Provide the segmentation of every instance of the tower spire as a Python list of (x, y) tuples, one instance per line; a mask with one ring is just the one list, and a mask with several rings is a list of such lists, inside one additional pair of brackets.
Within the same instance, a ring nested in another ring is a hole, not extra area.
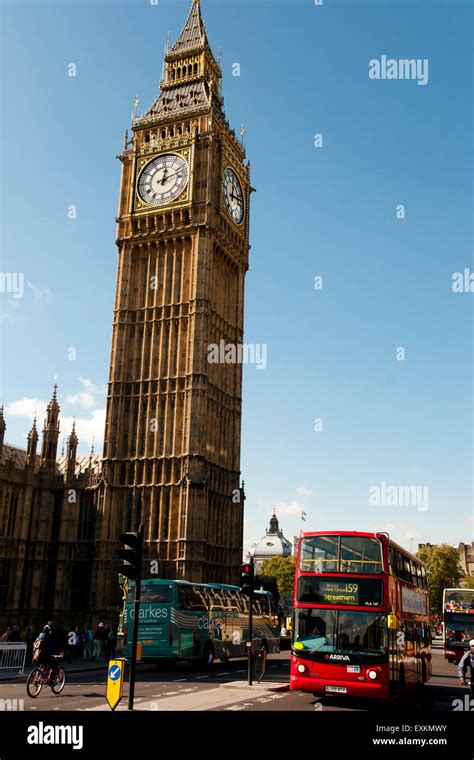
[(28, 435), (27, 454), (27, 464), (33, 466), (35, 465), (36, 459), (36, 455), (38, 440), (38, 433), (36, 425), (37, 420), (35, 411), (32, 427)]
[(0, 408), (0, 455), (1, 455), (3, 447), (4, 442), (4, 438), (6, 427), (6, 425), (4, 415), (4, 405), (2, 400), (2, 404)]
[(181, 33), (170, 51), (171, 54), (184, 52), (198, 48), (201, 48), (209, 44), (207, 38), (205, 27), (201, 13), (200, 0), (194, 0), (186, 22)]
[(67, 464), (66, 477), (67, 481), (71, 481), (75, 475), (75, 470), (77, 454), (78, 443), (78, 439), (76, 433), (76, 422), (74, 417), (71, 433), (67, 440)]
[(54, 471), (56, 462), (59, 431), (59, 417), (60, 407), (57, 400), (57, 384), (55, 383), (53, 387), (53, 395), (47, 407), (47, 413), (43, 429), (41, 460), (41, 468)]

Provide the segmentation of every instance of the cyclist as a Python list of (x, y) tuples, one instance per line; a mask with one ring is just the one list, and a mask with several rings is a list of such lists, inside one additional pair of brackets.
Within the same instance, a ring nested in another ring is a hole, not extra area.
[(458, 670), (458, 674), (462, 685), (466, 687), (466, 680), (465, 680), (467, 668), (470, 666), (471, 670), (471, 693), (474, 694), (474, 639), (469, 640), (469, 649), (464, 655), (459, 663)]
[(51, 669), (51, 673), (50, 678), (52, 682), (55, 677), (57, 669), (57, 659), (53, 656), (60, 654), (55, 637), (50, 624), (46, 624), (43, 628), (43, 631), (39, 634), (38, 639), (42, 642), (38, 664), (42, 664), (46, 667)]

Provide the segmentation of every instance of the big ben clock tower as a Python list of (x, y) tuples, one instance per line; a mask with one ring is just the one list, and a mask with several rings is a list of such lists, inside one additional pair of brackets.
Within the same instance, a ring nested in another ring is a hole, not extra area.
[(243, 148), (225, 118), (221, 93), (221, 70), (210, 49), (198, 0), (194, 1), (182, 33), (166, 54), (159, 96), (144, 115), (133, 119), (131, 140), (126, 139), (121, 161), (122, 172), (117, 231), (118, 261), (104, 450), (104, 477), (99, 498), (99, 542), (92, 602), (97, 611), (110, 607), (117, 598), (116, 550), (119, 533), (144, 523), (146, 561), (157, 560), (159, 577), (190, 579), (197, 582), (236, 582), (242, 549), (244, 497), (240, 479), (240, 456), (242, 364), (209, 362), (212, 346), (237, 346), (243, 343), (244, 281), (248, 267), (250, 171)]

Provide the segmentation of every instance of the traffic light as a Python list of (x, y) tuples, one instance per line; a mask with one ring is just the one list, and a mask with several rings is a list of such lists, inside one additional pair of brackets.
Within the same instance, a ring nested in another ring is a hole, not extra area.
[(249, 595), (254, 592), (254, 584), (255, 580), (254, 575), (254, 563), (245, 563), (240, 566), (240, 584), (242, 593)]
[(141, 569), (143, 550), (143, 534), (139, 532), (130, 532), (120, 534), (119, 539), (123, 546), (118, 552), (119, 557), (123, 560), (117, 569), (120, 574), (131, 580), (137, 580), (141, 573)]

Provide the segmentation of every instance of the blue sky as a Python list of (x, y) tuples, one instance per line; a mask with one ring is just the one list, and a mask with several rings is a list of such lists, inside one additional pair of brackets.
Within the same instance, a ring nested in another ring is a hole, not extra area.
[[(318, 7), (310, 0), (201, 0), (212, 48), (223, 47), (225, 111), (234, 129), (245, 123), (247, 152), (252, 165), (251, 250), (246, 286), (246, 341), (268, 345), (268, 368), (244, 367), (242, 471), (246, 484), (246, 546), (263, 533), (274, 505), (287, 538), (303, 529), (386, 529), (408, 549), (421, 541), (458, 543), (472, 541), (472, 411), (472, 293), (452, 293), (452, 274), (472, 267), (472, 6), (460, 0), (342, 2), (326, 0)], [(23, 446), (35, 407), (41, 420), (57, 374), (62, 412), (62, 437), (77, 415), (81, 450), (87, 451), (93, 434), (101, 450), (116, 270), (115, 228), (120, 170), (118, 160), (136, 94), (141, 114), (157, 94), (167, 30), (175, 40), (185, 21), (191, 0), (75, 2), (21, 2), (2, 2), (2, 153), (1, 222), (2, 272), (24, 273), (24, 297), (0, 291), (3, 365), (1, 385), (7, 412), (7, 441)], [(428, 59), (429, 82), (423, 87), (413, 80), (371, 80), (368, 61), (382, 57)], [(382, 484), (429, 488), (429, 507), (369, 504), (369, 488)], [(323, 134), (323, 148), (314, 147), (314, 134)], [(405, 219), (396, 219), (397, 205), (405, 205)], [(76, 64), (77, 77), (67, 76), (69, 63)], [(70, 204), (77, 208), (77, 219), (67, 218)], [(323, 277), (323, 290), (313, 288), (316, 276)], [(396, 348), (405, 349), (405, 361), (397, 361)], [(240, 77), (233, 76), (233, 63), (240, 63)], [(315, 419), (322, 419), (322, 431), (315, 432)]]

